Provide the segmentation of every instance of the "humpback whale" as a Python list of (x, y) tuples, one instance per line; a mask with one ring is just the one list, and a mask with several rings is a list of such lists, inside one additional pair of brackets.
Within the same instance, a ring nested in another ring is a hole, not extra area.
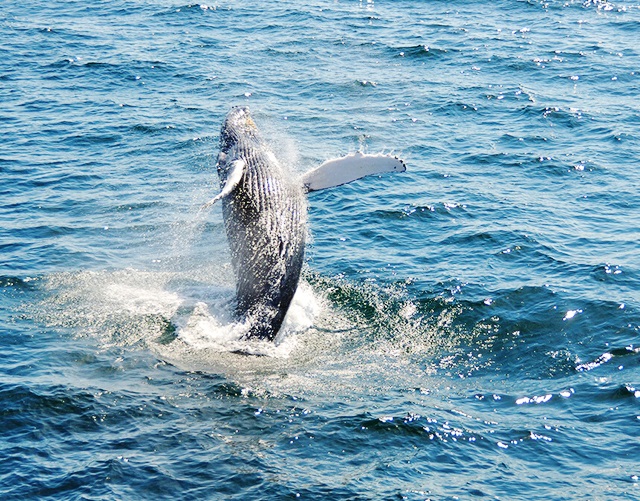
[(287, 172), (262, 137), (247, 107), (233, 107), (228, 113), (222, 125), (220, 135), (220, 151), (216, 163), (222, 191), (205, 205), (203, 209), (221, 201), (224, 223), (231, 254), (232, 266), (236, 280), (236, 316), (248, 325), (244, 338), (274, 339), (280, 329), (297, 288), (304, 257), (307, 222), (307, 193), (344, 184), (368, 175), (404, 171), (406, 167), (403, 161), (391, 155), (355, 153), (328, 161), (300, 177), (296, 177)]

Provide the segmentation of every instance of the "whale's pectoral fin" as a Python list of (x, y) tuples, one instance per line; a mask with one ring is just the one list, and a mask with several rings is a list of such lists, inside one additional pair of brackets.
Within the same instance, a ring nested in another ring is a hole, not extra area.
[(302, 176), (302, 182), (307, 191), (315, 191), (337, 186), (348, 183), (366, 176), (391, 172), (406, 172), (406, 166), (403, 160), (391, 155), (377, 154), (365, 154), (361, 152), (356, 152), (343, 157), (329, 160)]
[(228, 174), (224, 186), (219, 194), (215, 197), (203, 205), (200, 210), (204, 210), (207, 209), (224, 197), (230, 194), (240, 181), (242, 177), (246, 163), (241, 158), (232, 162), (231, 165), (228, 169)]

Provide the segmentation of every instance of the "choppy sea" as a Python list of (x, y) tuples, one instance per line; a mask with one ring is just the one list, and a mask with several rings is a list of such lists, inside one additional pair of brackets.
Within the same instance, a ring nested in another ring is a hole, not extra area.
[[(171, 499), (508, 500), (640, 500), (640, 7), (638, 1), (479, 1), (339, 0), (187, 3), (181, 0), (38, 0), (0, 4), (0, 497), (4, 499), (99, 500)], [(232, 312), (234, 285), (220, 207), (199, 210), (219, 189), (215, 165), (221, 121), (232, 105), (248, 105), (273, 150), (294, 177), (330, 158), (356, 151), (391, 152), (406, 159), (407, 173), (374, 177), (309, 195), (309, 240), (302, 283), (277, 344), (251, 342), (252, 356), (235, 354), (240, 342)]]

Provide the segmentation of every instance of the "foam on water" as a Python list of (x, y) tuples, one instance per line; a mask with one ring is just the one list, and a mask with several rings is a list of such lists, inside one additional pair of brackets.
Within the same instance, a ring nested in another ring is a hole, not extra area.
[(311, 288), (306, 283), (300, 283), (284, 322), (274, 342), (244, 338), (249, 326), (244, 322), (234, 321), (228, 307), (230, 303), (214, 305), (199, 301), (187, 308), (182, 308), (173, 315), (172, 322), (176, 327), (177, 338), (191, 351), (210, 352), (233, 352), (282, 358), (288, 358), (297, 345), (297, 334), (310, 328), (320, 309), (320, 304), (315, 297)]
[(233, 318), (234, 289), (218, 284), (195, 283), (176, 273), (155, 273), (129, 269), (115, 272), (85, 272), (57, 274), (40, 279), (45, 292), (43, 302), (25, 306), (35, 319), (53, 327), (77, 329), (77, 335), (96, 338), (103, 347), (115, 345), (143, 345), (174, 361), (183, 353), (199, 351), (209, 356), (221, 353), (234, 352), (280, 358), (288, 358), (297, 345), (297, 335), (309, 329), (321, 310), (320, 303), (309, 285), (303, 282), (299, 286), (282, 328), (274, 343), (243, 338), (249, 326)]
[[(452, 350), (469, 340), (463, 329), (451, 326), (460, 314), (460, 308), (447, 309), (432, 318), (425, 310), (431, 307), (420, 305), (409, 299), (403, 287), (382, 289), (374, 284), (359, 285), (340, 278), (328, 279), (307, 271), (299, 286), (280, 332), (274, 342), (243, 338), (248, 326), (233, 317), (234, 289), (223, 283), (203, 283), (176, 272), (151, 272), (129, 269), (118, 271), (60, 273), (36, 279), (36, 286), (41, 292), (42, 300), (23, 306), (28, 315), (48, 328), (55, 328), (85, 340), (102, 351), (137, 348), (148, 350), (161, 360), (187, 371), (222, 374), (256, 394), (333, 395), (343, 393), (374, 393), (391, 386), (438, 386), (430, 377), (451, 362), (440, 362), (437, 355), (445, 349)], [(361, 377), (363, 373), (370, 375), (365, 381)]]

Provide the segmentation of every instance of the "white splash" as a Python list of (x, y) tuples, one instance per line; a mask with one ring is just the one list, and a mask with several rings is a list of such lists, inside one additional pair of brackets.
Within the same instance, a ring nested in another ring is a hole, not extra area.
[(301, 282), (294, 297), (281, 329), (274, 342), (243, 338), (249, 325), (234, 320), (230, 310), (230, 304), (209, 305), (200, 301), (195, 303), (192, 308), (181, 308), (172, 319), (172, 323), (176, 326), (178, 339), (194, 350), (216, 352), (239, 352), (247, 354), (267, 356), (278, 358), (287, 358), (298, 344), (296, 334), (310, 328), (321, 309), (320, 303), (316, 299), (310, 286)]
[(188, 280), (178, 274), (146, 272), (131, 269), (114, 272), (86, 272), (56, 274), (45, 279), (44, 287), (51, 292), (47, 299), (34, 308), (36, 318), (49, 326), (74, 327), (80, 336), (98, 338), (103, 347), (143, 344), (163, 358), (178, 359), (187, 351), (191, 355), (200, 350), (205, 358), (216, 354), (238, 352), (286, 359), (297, 346), (297, 334), (310, 328), (322, 309), (310, 286), (304, 282), (300, 283), (282, 327), (274, 342), (243, 338), (249, 326), (236, 320), (233, 314), (234, 292), (232, 286)]

